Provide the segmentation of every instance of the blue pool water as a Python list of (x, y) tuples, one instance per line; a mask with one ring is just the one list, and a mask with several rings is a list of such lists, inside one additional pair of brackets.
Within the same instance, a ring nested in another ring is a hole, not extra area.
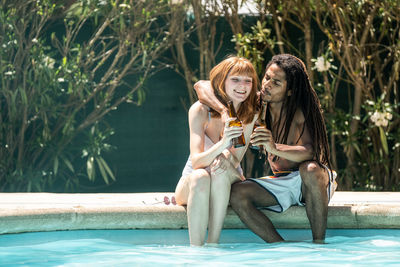
[(284, 238), (293, 241), (281, 243), (267, 244), (247, 229), (239, 230), (223, 230), (220, 244), (216, 246), (192, 247), (188, 246), (187, 230), (100, 230), (47, 232), (0, 235), (0, 266), (149, 266), (264, 266), (268, 265), (279, 266), (332, 266), (336, 265), (345, 266), (400, 266), (400, 230), (373, 230), (369, 229), (357, 230), (329, 229), (327, 233), (326, 244), (322, 245), (312, 243), (310, 230), (278, 230)]

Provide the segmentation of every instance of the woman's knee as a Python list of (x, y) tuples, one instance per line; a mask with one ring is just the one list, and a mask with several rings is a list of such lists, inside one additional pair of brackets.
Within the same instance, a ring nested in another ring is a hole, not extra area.
[(204, 169), (197, 169), (191, 174), (189, 178), (190, 180), (190, 190), (193, 192), (204, 193), (208, 193), (210, 189), (210, 176), (208, 172)]
[(231, 184), (229, 174), (226, 172), (224, 172), (217, 175), (211, 175), (211, 182), (213, 185), (214, 186), (230, 186)]

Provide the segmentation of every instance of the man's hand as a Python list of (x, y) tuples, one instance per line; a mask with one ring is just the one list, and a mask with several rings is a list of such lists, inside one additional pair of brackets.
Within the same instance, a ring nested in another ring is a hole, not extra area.
[(214, 91), (211, 85), (211, 82), (207, 80), (200, 80), (194, 84), (194, 88), (196, 92), (200, 102), (205, 105), (212, 108), (221, 114), (222, 121), (225, 122), (229, 116), (228, 113), (227, 107), (224, 106), (217, 98), (214, 93)]
[(224, 123), (227, 123), (225, 122), (230, 121), (231, 118), (230, 117), (227, 109), (225, 109), (220, 113), (221, 117), (221, 121)]
[(250, 137), (251, 138), (250, 143), (255, 146), (264, 146), (267, 152), (275, 154), (274, 153), (275, 150), (276, 152), (276, 145), (273, 137), (271, 131), (267, 129), (264, 127), (257, 127), (253, 132)]
[(202, 90), (206, 90), (208, 88), (212, 88), (211, 83), (209, 80), (200, 80), (194, 84), (194, 89), (195, 89), (197, 93), (199, 89)]

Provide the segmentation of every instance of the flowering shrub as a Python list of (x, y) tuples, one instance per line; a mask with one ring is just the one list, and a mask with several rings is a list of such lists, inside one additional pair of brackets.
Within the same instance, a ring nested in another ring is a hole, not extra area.
[[(374, 1), (370, 0), (338, 1), (305, 1), (297, 0), (287, 1), (279, 0), (273, 2), (267, 1), (257, 6), (261, 20), (267, 22), (265, 27), (272, 30), (267, 38), (275, 41), (275, 47), (257, 44), (246, 42), (246, 50), (260, 57), (254, 50), (269, 51), (273, 54), (282, 53), (291, 53), (303, 59), (309, 72), (310, 79), (319, 94), (327, 124), (331, 150), (331, 160), (339, 175), (339, 189), (351, 190), (355, 188), (361, 190), (400, 190), (400, 133), (399, 102), (400, 44), (399, 40), (400, 24), (400, 1)], [(316, 57), (315, 49), (318, 45), (318, 52)], [(313, 25), (319, 25), (317, 30)], [(264, 53), (264, 57), (271, 56)]]
[(104, 153), (112, 148), (106, 141), (113, 132), (102, 120), (105, 115), (114, 110), (123, 102), (142, 103), (144, 99), (143, 82), (158, 69), (154, 67), (154, 61), (169, 45), (165, 22), (160, 23), (160, 17), (167, 14), (168, 0), (154, 1), (97, 1), (87, 0), (69, 1), (31, 0), (21, 1), (3, 0), (0, 9), (0, 80), (1, 84), (0, 95), (1, 116), (0, 121), (0, 190), (21, 191), (43, 191), (53, 184), (64, 185), (58, 190), (70, 190), (79, 183), (80, 178), (85, 177), (92, 181), (100, 174), (106, 184), (116, 179), (111, 169), (103, 158)]
[(323, 72), (327, 71), (331, 68), (331, 64), (329, 60), (327, 60), (324, 56), (320, 56), (316, 59), (314, 60), (315, 64), (313, 68), (314, 69), (315, 69), (319, 72)]
[(388, 126), (388, 122), (393, 118), (392, 114), (387, 112), (383, 112), (375, 111), (370, 118), (373, 123), (378, 127), (382, 126), (384, 127)]

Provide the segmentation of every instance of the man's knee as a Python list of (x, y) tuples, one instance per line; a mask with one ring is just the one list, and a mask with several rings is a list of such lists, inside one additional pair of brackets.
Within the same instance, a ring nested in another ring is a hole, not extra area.
[(319, 171), (321, 167), (319, 165), (316, 161), (308, 161), (301, 163), (299, 167), (300, 174), (310, 175), (314, 175)]
[(238, 182), (233, 184), (232, 185), (231, 190), (230, 203), (232, 207), (232, 208), (236, 209), (245, 204), (249, 199), (249, 198), (246, 193), (246, 186), (244, 182)]
[(307, 186), (311, 186), (321, 184), (325, 185), (328, 181), (328, 178), (325, 172), (325, 169), (321, 166), (315, 161), (306, 161), (299, 166), (300, 175), (303, 183)]

